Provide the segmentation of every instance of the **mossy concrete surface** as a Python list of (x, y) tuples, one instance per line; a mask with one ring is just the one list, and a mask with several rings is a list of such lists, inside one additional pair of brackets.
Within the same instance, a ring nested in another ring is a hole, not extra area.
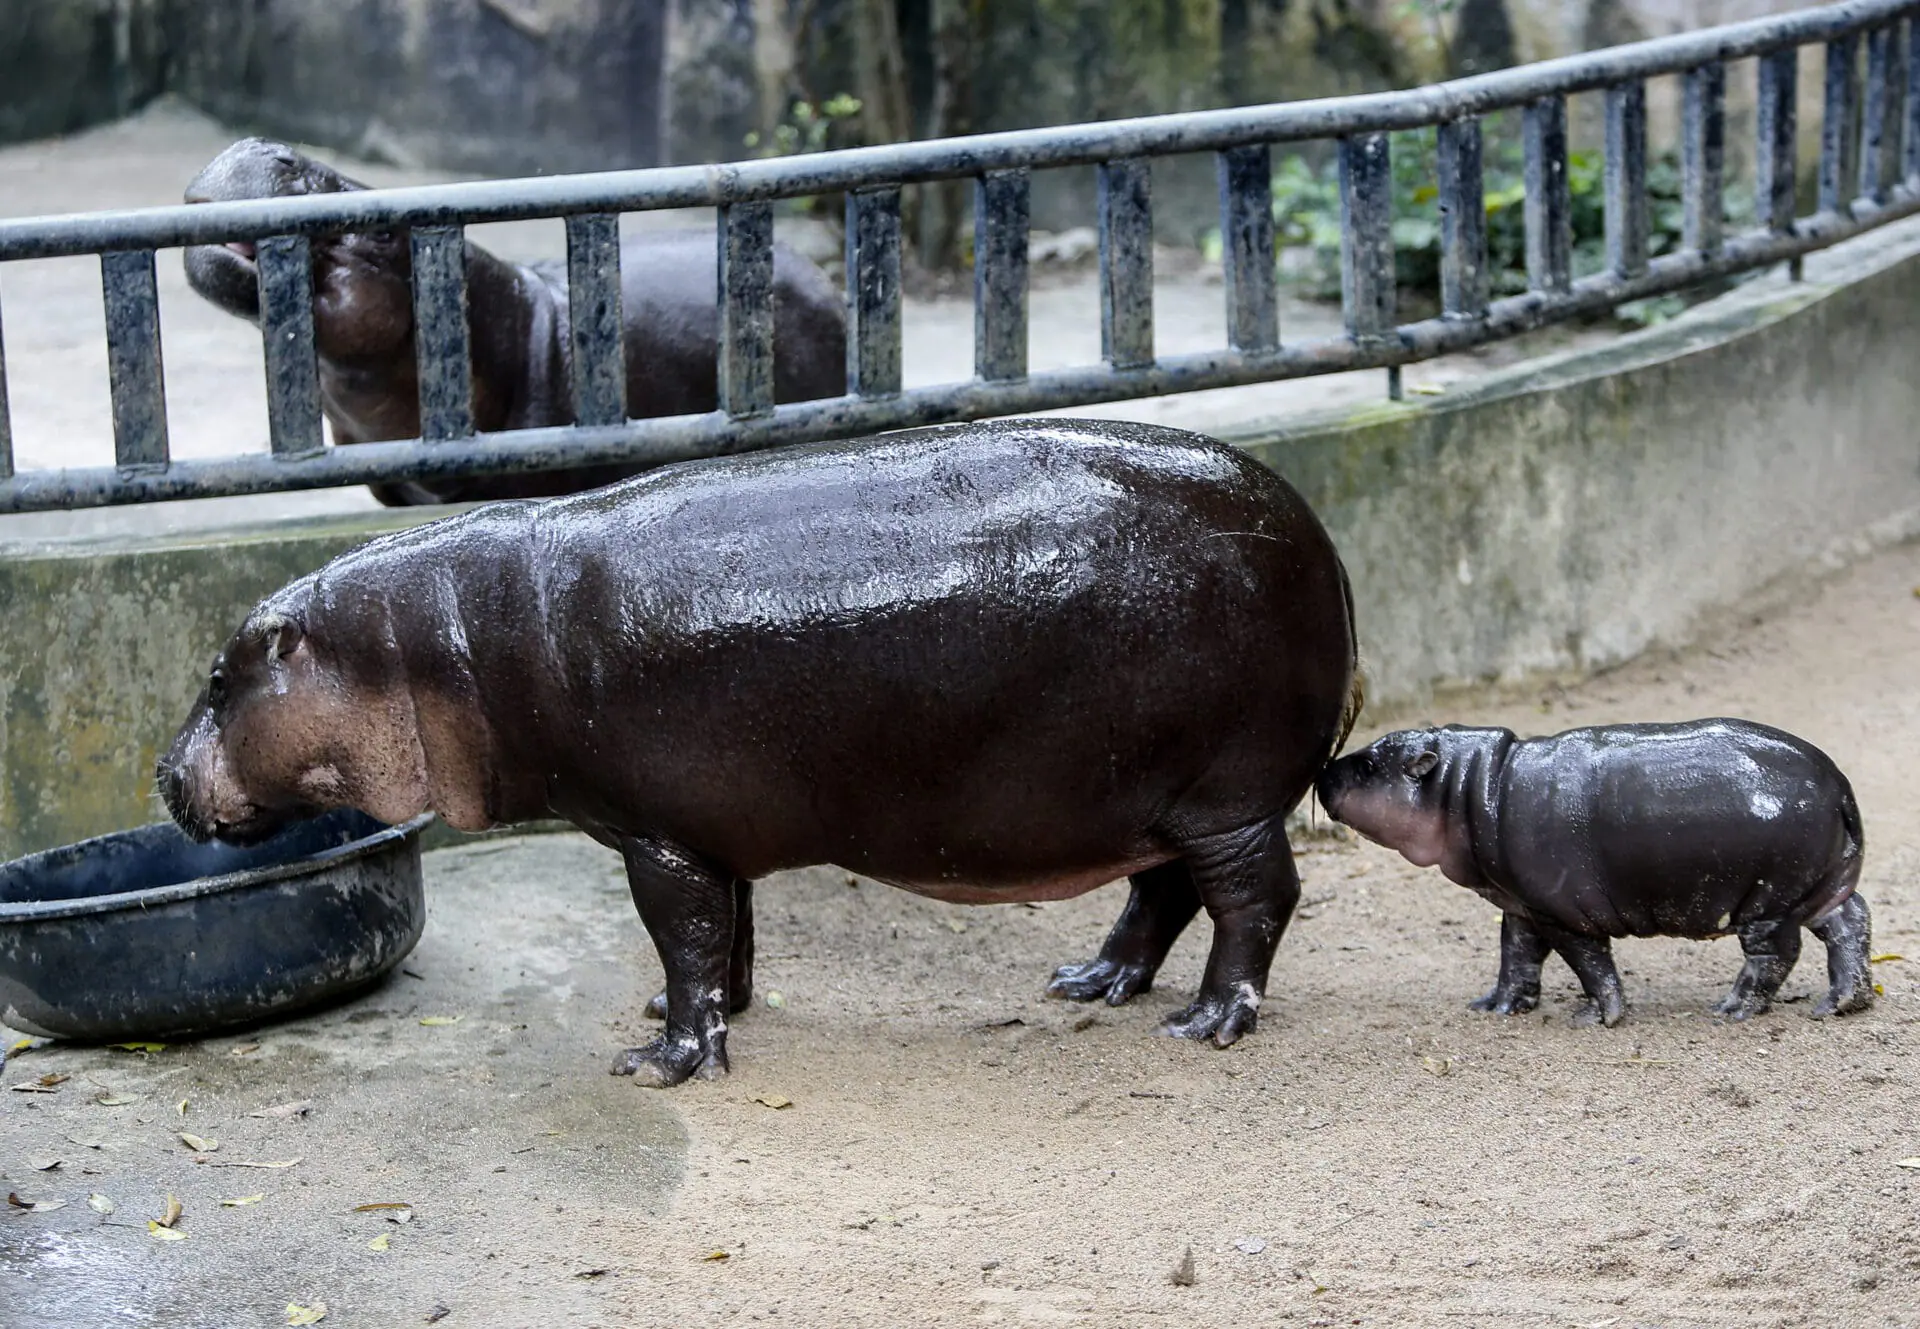
[(1571, 352), (1491, 375), (1445, 395), (1222, 431), (1297, 485), (1333, 531), (1354, 584), (1359, 630), (1375, 699), (1417, 700), (1438, 684), (1514, 677), (1531, 671), (1604, 669), (1657, 644), (1683, 643), (1710, 612), (1729, 609), (1793, 573), (1920, 533), (1920, 232), (1906, 225), (1833, 253), (1816, 282), (1761, 282), (1601, 350)]
[(399, 512), (287, 522), (156, 539), (122, 538), (0, 547), (0, 812), (0, 859), (166, 817), (153, 793), (153, 760), (187, 714), (214, 653), (253, 604), (273, 590), (376, 534), (420, 521), (421, 514)]

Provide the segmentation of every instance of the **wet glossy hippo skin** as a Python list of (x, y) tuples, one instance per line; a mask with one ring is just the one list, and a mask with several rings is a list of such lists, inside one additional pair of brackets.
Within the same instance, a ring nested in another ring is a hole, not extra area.
[(1131, 875), (1132, 895), (1097, 959), (1059, 970), (1053, 992), (1118, 1003), (1146, 989), (1177, 935), (1203, 906), (1215, 930), (1198, 998), (1164, 1027), (1226, 1046), (1253, 1028), (1272, 959), (1300, 892), (1283, 821), (1344, 735), (1358, 698), (1347, 578), (1326, 533), (1291, 486), (1241, 453), (1201, 436), (1143, 425), (1061, 420), (959, 426), (670, 466), (591, 495), (489, 507), (374, 541), (264, 600), (226, 646), (157, 776), (171, 811), (189, 833), (244, 841), (321, 808), (350, 804), (391, 822), (428, 808), (467, 830), (558, 815), (619, 851), (666, 973), (666, 1032), (616, 1065), (660, 1085), (726, 1069), (726, 1017), (751, 999), (751, 881), (781, 869), (828, 862), (944, 900), (984, 903), (1065, 898)]
[(1447, 877), (1503, 909), (1499, 981), (1473, 1008), (1513, 1015), (1538, 1004), (1541, 964), (1550, 951), (1560, 953), (1579, 978), (1592, 1005), (1582, 1018), (1618, 1024), (1626, 1009), (1608, 938), (1623, 936), (1739, 937), (1747, 961), (1716, 1013), (1738, 1021), (1763, 1013), (1798, 959), (1804, 925), (1827, 947), (1831, 989), (1812, 1011), (1818, 1017), (1864, 1010), (1872, 1003), (1869, 906), (1855, 891), (1865, 844), (1851, 785), (1828, 756), (1802, 739), (1763, 725), (1730, 718), (1677, 724), (1594, 727), (1523, 741), (1506, 729), (1454, 727), (1397, 732), (1330, 764), (1317, 780), (1318, 797), (1331, 816), (1421, 866), (1439, 865)]
[[(420, 431), (411, 284), (411, 250), (407, 233), (380, 231), (314, 239), (315, 331), (323, 409), (338, 444), (417, 438)], [(627, 410), (633, 419), (704, 412), (717, 408), (717, 247), (712, 231), (672, 231), (632, 237), (621, 245)], [(475, 428), (483, 432), (573, 423), (570, 329), (565, 263), (509, 264), (469, 241), (466, 251)], [(841, 297), (818, 267), (785, 245), (774, 246), (775, 396), (781, 402), (838, 396), (845, 392), (845, 316)], [(365, 187), (282, 143), (250, 137), (228, 147), (191, 182), (184, 196), (189, 203), (351, 191)], [(569, 494), (625, 478), (640, 468), (614, 466), (533, 474), (373, 486), (375, 497), (392, 505)], [(257, 274), (250, 245), (194, 246), (185, 251), (186, 272), (192, 289), (225, 311), (253, 321), (258, 317)]]

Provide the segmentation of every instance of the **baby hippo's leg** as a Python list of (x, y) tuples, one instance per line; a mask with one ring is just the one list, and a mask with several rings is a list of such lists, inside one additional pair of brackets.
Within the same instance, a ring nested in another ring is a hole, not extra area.
[(1766, 921), (1746, 925), (1737, 932), (1746, 960), (1728, 995), (1714, 1007), (1714, 1013), (1734, 1021), (1740, 1021), (1765, 1013), (1770, 1007), (1773, 998), (1797, 961), (1801, 947), (1800, 930), (1797, 924), (1778, 921)]
[[(728, 1013), (739, 1013), (751, 1005), (754, 943), (752, 900), (752, 883), (745, 879), (736, 879), (734, 885), (735, 915), (732, 952), (729, 969)], [(668, 994), (663, 990), (650, 1000), (644, 1011), (647, 1018), (665, 1021), (668, 1011)]]
[(613, 1074), (634, 1076), (649, 1086), (667, 1087), (696, 1074), (708, 1079), (728, 1071), (726, 1046), (729, 967), (733, 957), (736, 908), (735, 878), (711, 868), (666, 842), (635, 838), (622, 843), (632, 897), (658, 951), (666, 975), (667, 1015), (664, 1031), (642, 1047), (626, 1049), (613, 1063)]
[(1511, 912), (1503, 914), (1500, 941), (1501, 963), (1495, 986), (1484, 996), (1470, 1003), (1470, 1009), (1504, 1015), (1522, 1014), (1534, 1010), (1539, 1004), (1541, 965), (1552, 949), (1539, 931), (1525, 918)]
[(1109, 1005), (1120, 1005), (1133, 996), (1150, 990), (1156, 973), (1175, 941), (1200, 908), (1200, 900), (1186, 861), (1176, 860), (1131, 875), (1130, 898), (1095, 960), (1058, 967), (1047, 989), (1047, 995), (1081, 1001), (1104, 999)]
[(1870, 911), (1864, 899), (1855, 894), (1810, 929), (1827, 948), (1830, 989), (1811, 1012), (1815, 1019), (1867, 1010), (1873, 1003), (1874, 991), (1870, 971)]
[(1572, 1018), (1576, 1025), (1602, 1024), (1607, 1027), (1617, 1026), (1626, 1016), (1623, 987), (1613, 960), (1609, 940), (1556, 929), (1541, 928), (1541, 932), (1554, 951), (1561, 955), (1578, 978), (1588, 999), (1586, 1006)]

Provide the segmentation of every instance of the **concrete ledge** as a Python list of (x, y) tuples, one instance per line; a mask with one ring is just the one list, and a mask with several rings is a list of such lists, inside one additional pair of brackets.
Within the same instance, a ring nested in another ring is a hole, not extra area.
[[(1489, 376), (1441, 399), (1218, 429), (1298, 484), (1332, 529), (1352, 575), (1375, 699), (1406, 702), (1450, 682), (1609, 666), (1656, 644), (1682, 643), (1710, 616), (1807, 567), (1837, 566), (1883, 543), (1920, 536), (1920, 271), (1920, 223), (1893, 227), (1818, 258), (1804, 284), (1763, 280), (1652, 331)], [(215, 529), (0, 545), (0, 858), (156, 819), (150, 767), (196, 694), (212, 652), (257, 598), (369, 537), (422, 520), (425, 514), (381, 511)]]

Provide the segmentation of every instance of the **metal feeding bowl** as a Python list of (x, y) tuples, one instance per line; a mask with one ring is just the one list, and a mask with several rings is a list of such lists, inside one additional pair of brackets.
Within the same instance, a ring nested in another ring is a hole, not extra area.
[(294, 824), (266, 842), (248, 847), (194, 843), (169, 822), (103, 836), (0, 864), (0, 1022), (33, 1034), (100, 1043), (199, 1036), (277, 1018), (370, 988), (410, 952), (425, 923), (418, 834), (431, 815), (391, 827), (350, 809)]

